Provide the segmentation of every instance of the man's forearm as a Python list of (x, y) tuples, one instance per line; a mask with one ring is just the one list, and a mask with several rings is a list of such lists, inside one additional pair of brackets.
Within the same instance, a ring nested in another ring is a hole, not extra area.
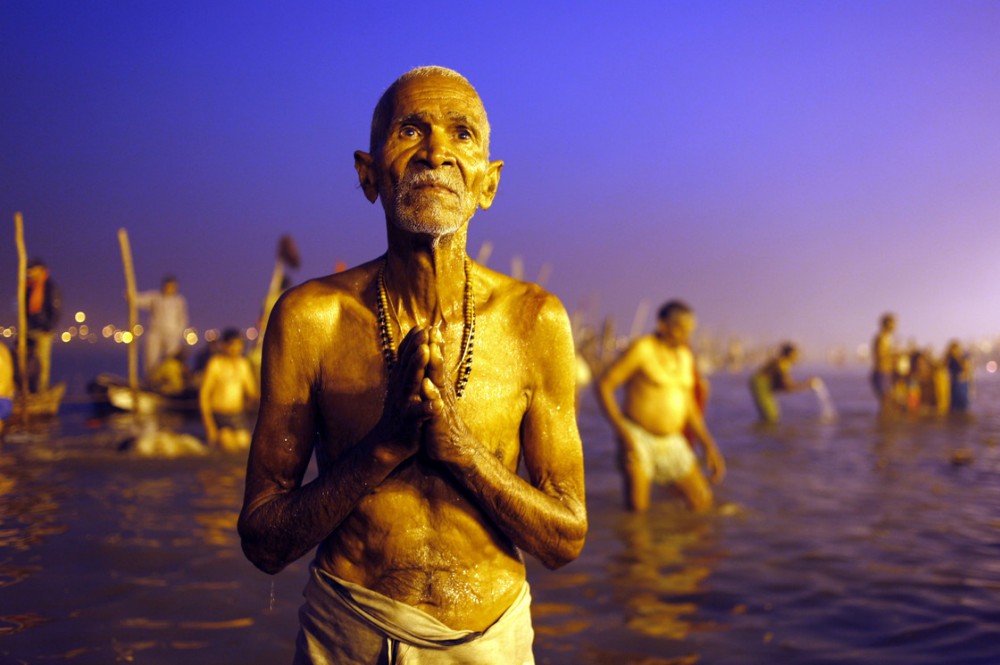
[(380, 484), (404, 460), (375, 452), (376, 443), (355, 446), (338, 460), (336, 464), (308, 484), (296, 488), (278, 489), (268, 494), (262, 494), (243, 507), (238, 526), (244, 552), (249, 560), (266, 572), (274, 574), (302, 556), (329, 536), (353, 510), (361, 499)]
[(465, 462), (447, 464), (453, 474), (478, 500), (479, 507), (515, 545), (537, 558), (550, 569), (566, 564), (577, 557), (583, 545), (587, 529), (585, 508), (581, 498), (583, 488), (563, 487), (553, 483), (536, 487), (504, 466), (502, 462), (478, 443), (474, 442)]

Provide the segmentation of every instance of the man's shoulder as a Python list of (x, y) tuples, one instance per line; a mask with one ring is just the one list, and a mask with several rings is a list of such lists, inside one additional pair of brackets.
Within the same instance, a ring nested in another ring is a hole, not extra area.
[(566, 309), (558, 298), (537, 284), (517, 279), (478, 265), (476, 270), (481, 272), (483, 282), (486, 287), (486, 307), (494, 307), (505, 312), (515, 314), (518, 320), (527, 323), (561, 321), (566, 318)]
[(657, 339), (655, 335), (651, 334), (644, 334), (636, 338), (629, 343), (625, 353), (639, 354), (644, 356), (652, 353), (657, 345)]
[(362, 307), (364, 293), (370, 286), (377, 270), (378, 262), (372, 261), (342, 272), (308, 280), (285, 291), (274, 306), (281, 318), (314, 318), (321, 313), (336, 314), (346, 308)]

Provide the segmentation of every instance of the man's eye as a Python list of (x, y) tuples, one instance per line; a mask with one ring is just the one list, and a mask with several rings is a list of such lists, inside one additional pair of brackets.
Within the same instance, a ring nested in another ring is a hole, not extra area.
[(456, 134), (459, 139), (465, 141), (472, 140), (473, 136), (471, 132), (465, 129), (460, 129)]
[(415, 137), (419, 135), (417, 128), (407, 125), (409, 126), (403, 126), (400, 130), (400, 136), (407, 138), (411, 138)]

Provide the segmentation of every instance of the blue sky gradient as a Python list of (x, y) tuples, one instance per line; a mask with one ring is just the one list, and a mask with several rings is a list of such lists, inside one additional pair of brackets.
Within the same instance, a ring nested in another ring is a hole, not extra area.
[(93, 323), (127, 322), (116, 229), (128, 228), (141, 288), (155, 288), (164, 272), (177, 274), (198, 328), (253, 325), (270, 276), (279, 234), (292, 234), (304, 257), (296, 282), (372, 258), (384, 249), (384, 219), (358, 190), (351, 153), (366, 148), (371, 110), (385, 86), (409, 67), (438, 63), (466, 74), (483, 97), (493, 127), (492, 156), (506, 161), (497, 201), (472, 221), (470, 254), (486, 241), (494, 244), (490, 267), (506, 270), (520, 256), (529, 278), (551, 265), (547, 287), (592, 322), (611, 315), (627, 331), (639, 305), (681, 296), (695, 306), (703, 330), (765, 344), (793, 338), (814, 356), (867, 343), (883, 310), (898, 312), (900, 337), (940, 347), (952, 336), (967, 340), (1000, 336), (1000, 54), (1000, 3), (990, 1), (534, 3), (380, 3), (376, 12), (362, 3), (114, 2), (9, 1), (0, 4), (0, 82), (5, 93), (0, 125), (0, 213), (10, 231), (0, 253), (0, 324), (15, 322), (13, 213), (24, 212), (29, 253), (45, 258), (63, 289), (68, 311), (87, 310)]

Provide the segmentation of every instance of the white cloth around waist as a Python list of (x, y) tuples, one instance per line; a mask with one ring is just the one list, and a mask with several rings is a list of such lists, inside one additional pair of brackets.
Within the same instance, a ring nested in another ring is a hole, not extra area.
[(638, 461), (646, 475), (656, 483), (665, 484), (673, 483), (689, 474), (698, 461), (687, 439), (683, 434), (655, 435), (633, 422), (626, 419), (625, 424), (635, 443)]
[(304, 592), (306, 601), (300, 610), (300, 628), (294, 665), (410, 665), (475, 663), (485, 665), (533, 665), (532, 645), (533, 639), (530, 610), (530, 588), (526, 581), (513, 603), (493, 624), (483, 631), (455, 630), (421, 610), (330, 574), (313, 565), (309, 582)]

